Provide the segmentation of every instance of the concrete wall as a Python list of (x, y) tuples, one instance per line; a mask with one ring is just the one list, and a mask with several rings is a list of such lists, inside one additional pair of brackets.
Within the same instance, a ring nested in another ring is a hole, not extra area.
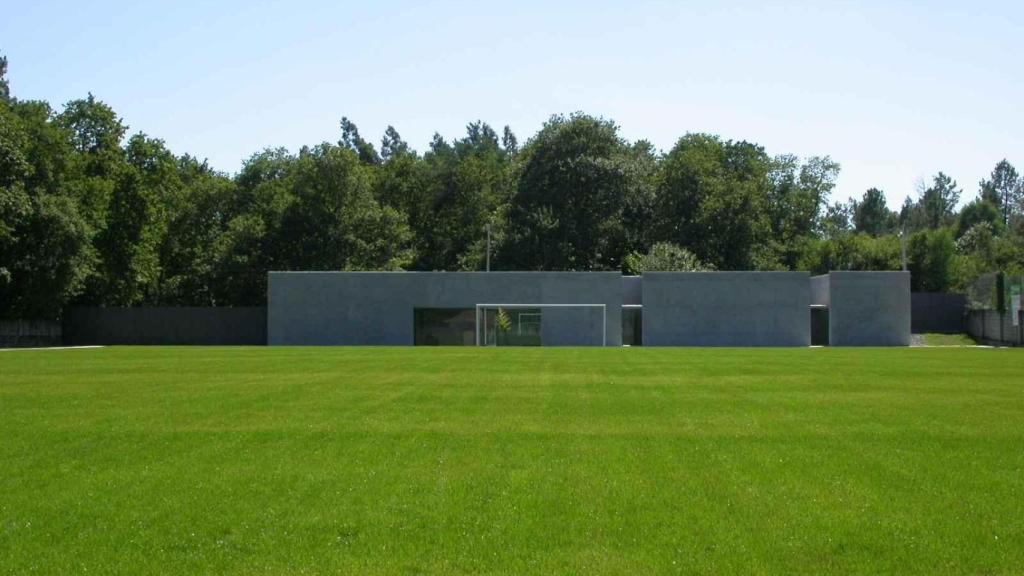
[(810, 304), (817, 305), (829, 306), (830, 298), (830, 293), (829, 274), (815, 276), (810, 278)]
[[(268, 342), (272, 345), (413, 345), (413, 308), (472, 308), (477, 304), (561, 304), (572, 303), (605, 304), (607, 309), (606, 343), (610, 346), (621, 345), (622, 276), (617, 272), (270, 272), (268, 282)], [(542, 337), (546, 345), (601, 344), (593, 334), (593, 312), (548, 309), (543, 310)]]
[[(604, 320), (604, 309), (588, 307), (576, 307), (572, 308), (546, 308), (542, 310), (541, 339), (544, 346), (603, 346), (602, 331), (606, 328), (603, 324)], [(620, 339), (617, 345), (621, 345), (621, 330)]]
[(648, 346), (810, 346), (810, 289), (809, 274), (801, 272), (656, 272), (643, 274), (643, 345)]
[(829, 272), (829, 317), (831, 346), (906, 346), (910, 345), (911, 317), (910, 276), (907, 272), (839, 272)]
[(965, 294), (937, 293), (911, 293), (911, 329), (913, 333), (961, 333), (965, 331), (965, 319), (967, 302)]
[(622, 305), (642, 305), (642, 276), (622, 276)]
[(86, 308), (71, 308), (66, 312), (63, 326), (64, 342), (70, 345), (266, 345), (266, 307), (156, 307), (112, 308), (90, 307)]

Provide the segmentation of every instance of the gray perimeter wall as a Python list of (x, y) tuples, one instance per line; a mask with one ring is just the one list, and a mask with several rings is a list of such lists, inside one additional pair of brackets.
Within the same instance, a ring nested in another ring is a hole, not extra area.
[(829, 306), (830, 346), (906, 346), (910, 344), (911, 320), (910, 276), (908, 272), (829, 272)]
[(1017, 326), (1013, 325), (1012, 312), (1008, 311), (1001, 313), (995, 310), (975, 310), (969, 312), (965, 322), (967, 333), (975, 339), (983, 343), (990, 343), (1000, 345), (1024, 345), (1024, 318), (1018, 318)]
[[(607, 308), (606, 343), (610, 346), (621, 346), (622, 275), (617, 272), (270, 272), (268, 282), (267, 342), (272, 345), (413, 345), (413, 308), (474, 308), (476, 304), (559, 304), (572, 303), (605, 304)], [(545, 309), (542, 324), (542, 338), (547, 345), (600, 345), (593, 333), (593, 323), (602, 317), (594, 312)]]
[(810, 289), (809, 274), (804, 272), (655, 272), (643, 274), (643, 345), (648, 346), (810, 346)]
[(913, 333), (961, 333), (966, 331), (965, 325), (967, 308), (966, 295), (949, 293), (911, 293), (911, 329)]
[(266, 345), (266, 307), (152, 307), (118, 308), (87, 307), (68, 309), (65, 315), (63, 329), (65, 345)]

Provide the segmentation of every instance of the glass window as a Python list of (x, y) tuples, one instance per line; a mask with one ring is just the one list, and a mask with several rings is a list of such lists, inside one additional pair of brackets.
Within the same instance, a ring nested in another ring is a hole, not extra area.
[(481, 341), (484, 346), (541, 346), (542, 311), (538, 308), (484, 308), (482, 312)]
[(437, 308), (414, 308), (414, 344), (420, 346), (471, 346), (475, 344), (475, 309)]

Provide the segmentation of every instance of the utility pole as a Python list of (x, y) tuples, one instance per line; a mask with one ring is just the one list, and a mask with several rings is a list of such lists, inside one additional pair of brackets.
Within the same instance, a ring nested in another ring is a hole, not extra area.
[(490, 273), (490, 266), (491, 244), (491, 224), (489, 223), (485, 225), (485, 229), (487, 234), (486, 261), (486, 271)]
[(900, 234), (901, 256), (902, 271), (907, 271), (906, 241), (906, 226), (905, 224), (901, 226)]

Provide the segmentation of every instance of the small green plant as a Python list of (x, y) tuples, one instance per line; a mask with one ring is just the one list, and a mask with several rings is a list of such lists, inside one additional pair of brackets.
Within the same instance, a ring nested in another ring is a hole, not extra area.
[(512, 327), (510, 318), (507, 312), (503, 309), (499, 308), (496, 313), (495, 324), (498, 330), (506, 333), (510, 331)]

